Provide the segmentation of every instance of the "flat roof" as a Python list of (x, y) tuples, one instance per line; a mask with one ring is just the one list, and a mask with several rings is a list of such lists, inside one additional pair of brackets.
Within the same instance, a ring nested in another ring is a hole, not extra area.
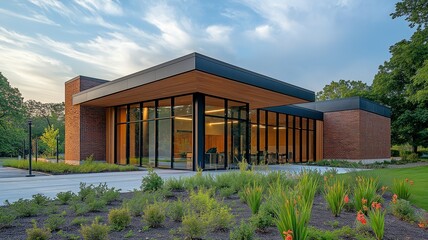
[(338, 99), (323, 101), (312, 102), (297, 104), (293, 105), (322, 112), (333, 112), (351, 110), (363, 110), (382, 116), (390, 118), (391, 116), (391, 109), (388, 107), (361, 97), (352, 97), (348, 98)]
[(117, 79), (86, 90), (73, 95), (73, 104), (79, 104), (110, 95), (137, 87), (160, 80), (194, 70), (196, 70), (221, 77), (237, 82), (246, 84), (274, 92), (294, 97), (308, 101), (315, 101), (315, 93), (309, 90), (266, 76), (217, 60), (198, 53), (192, 53), (181, 57), (158, 65)]
[(283, 106), (279, 106), (264, 108), (261, 110), (265, 110), (280, 113), (293, 115), (308, 118), (319, 120), (323, 120), (323, 112), (311, 109), (298, 106), (294, 105), (287, 105)]

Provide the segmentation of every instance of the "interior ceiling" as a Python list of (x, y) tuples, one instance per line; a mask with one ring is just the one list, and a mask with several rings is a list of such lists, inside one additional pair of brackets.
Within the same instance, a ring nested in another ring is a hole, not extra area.
[(119, 92), (103, 97), (82, 103), (81, 106), (91, 106), (108, 107), (144, 101), (198, 92), (229, 99), (249, 103), (252, 109), (300, 103), (309, 102), (305, 100), (256, 87), (206, 73), (200, 71), (194, 70), (189, 72), (153, 82), (127, 90)]

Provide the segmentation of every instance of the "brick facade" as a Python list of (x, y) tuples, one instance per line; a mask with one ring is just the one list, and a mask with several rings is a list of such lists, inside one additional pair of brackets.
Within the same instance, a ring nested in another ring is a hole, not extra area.
[(79, 76), (65, 83), (65, 161), (79, 161), (87, 157), (92, 154), (94, 154), (95, 160), (105, 160), (105, 148), (106, 144), (105, 140), (106, 136), (106, 122), (105, 109), (101, 107), (92, 107), (77, 105), (73, 105), (72, 98), (74, 94), (107, 82), (107, 81)]
[(324, 113), (324, 159), (352, 159), (356, 160), (367, 159), (385, 159), (390, 158), (390, 149), (391, 145), (390, 138), (390, 119), (376, 114), (361, 110), (345, 110), (347, 111), (328, 112)]

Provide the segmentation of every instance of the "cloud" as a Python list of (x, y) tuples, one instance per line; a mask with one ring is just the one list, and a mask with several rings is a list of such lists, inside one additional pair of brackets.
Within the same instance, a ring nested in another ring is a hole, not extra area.
[(268, 25), (259, 25), (261, 26), (257, 26), (254, 30), (254, 33), (256, 37), (260, 39), (267, 40), (271, 39), (271, 37), (272, 27)]
[(4, 14), (15, 17), (23, 19), (34, 22), (50, 25), (56, 26), (60, 26), (60, 25), (49, 19), (44, 15), (38, 14), (31, 16), (22, 15), (5, 9), (0, 8), (0, 14)]
[(31, 3), (47, 11), (53, 11), (63, 16), (67, 16), (69, 17), (75, 14), (72, 11), (60, 1), (54, 0), (29, 0)]
[(229, 36), (233, 29), (231, 27), (222, 25), (211, 25), (206, 28), (206, 31), (208, 35), (208, 41), (210, 41), (216, 44), (228, 44), (230, 41)]
[(111, 0), (75, 0), (75, 3), (92, 13), (95, 14), (102, 13), (110, 15), (114, 15), (119, 16), (123, 15), (123, 11), (119, 3), (116, 2)]

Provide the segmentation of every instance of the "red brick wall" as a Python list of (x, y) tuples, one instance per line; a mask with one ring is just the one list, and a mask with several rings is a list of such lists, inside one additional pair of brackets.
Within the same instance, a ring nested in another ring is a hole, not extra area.
[(65, 96), (66, 94), (65, 107), (66, 112), (65, 121), (66, 132), (65, 147), (65, 159), (68, 160), (78, 161), (84, 159), (94, 153), (95, 160), (105, 160), (106, 132), (106, 127), (105, 123), (106, 117), (104, 108), (90, 107), (78, 105), (72, 105), (72, 95), (74, 94), (101, 84), (107, 82), (102, 80), (87, 78), (79, 76), (65, 84)]
[(373, 159), (390, 158), (390, 119), (376, 114), (360, 110), (350, 110), (346, 111), (330, 112), (324, 114), (324, 159)]

